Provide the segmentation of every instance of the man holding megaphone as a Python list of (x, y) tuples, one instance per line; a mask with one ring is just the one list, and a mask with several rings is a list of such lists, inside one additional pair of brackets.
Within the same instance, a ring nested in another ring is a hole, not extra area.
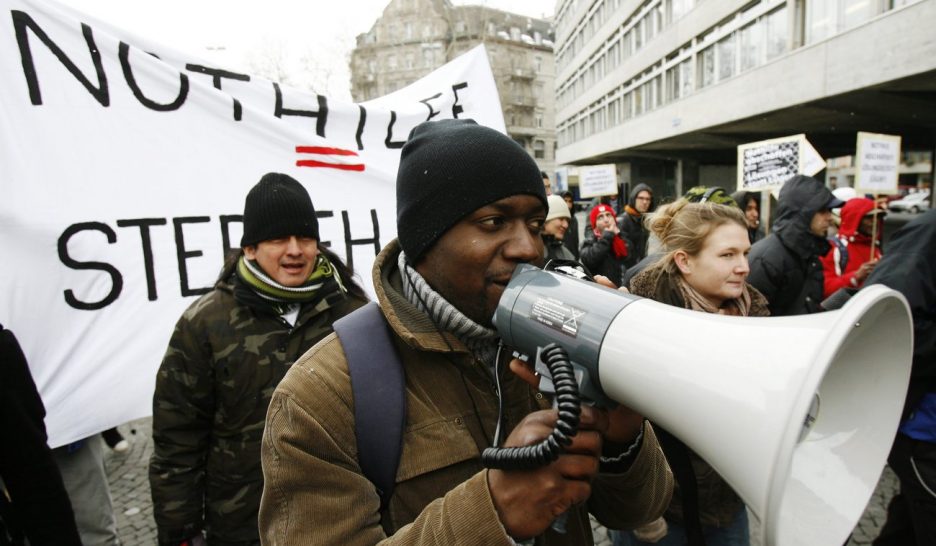
[(367, 474), (365, 460), (373, 454), (362, 448), (362, 426), (355, 412), (363, 405), (378, 406), (354, 389), (358, 377), (348, 364), (356, 347), (341, 333), (326, 338), (295, 364), (275, 392), (268, 415), (262, 455), (266, 483), (259, 517), (263, 544), (446, 544), (509, 545), (528, 540), (544, 545), (592, 545), (589, 511), (608, 527), (630, 529), (656, 519), (663, 513), (672, 493), (672, 476), (650, 425), (641, 416), (621, 406), (614, 410), (581, 407), (577, 430), (551, 464), (523, 470), (484, 468), (480, 453), (506, 435), (505, 447), (532, 446), (553, 434), (558, 414), (540, 394), (505, 368), (510, 352), (502, 350), (491, 317), (518, 264), (543, 262), (543, 243), (540, 235), (546, 215), (546, 198), (538, 167), (528, 154), (507, 136), (467, 120), (446, 120), (418, 125), (403, 148), (397, 182), (398, 240), (390, 243), (374, 262), (374, 282), (382, 325), (389, 331), (389, 351), (397, 353), (405, 380), (405, 411), (398, 465), (392, 469), (393, 482), (379, 487)]

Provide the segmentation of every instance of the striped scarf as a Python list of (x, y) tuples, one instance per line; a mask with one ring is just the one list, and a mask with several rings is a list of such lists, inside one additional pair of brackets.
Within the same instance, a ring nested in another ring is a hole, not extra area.
[(715, 307), (701, 294), (687, 283), (681, 275), (676, 275), (676, 285), (689, 309), (709, 313), (737, 316), (749, 316), (751, 307), (752, 298), (746, 282), (739, 298), (730, 299), (725, 301), (720, 308)]
[(489, 366), (494, 366), (499, 338), (497, 331), (478, 324), (463, 314), (430, 286), (418, 272), (408, 264), (404, 253), (401, 251), (398, 260), (398, 265), (401, 272), (404, 295), (409, 302), (428, 315), (441, 330), (449, 332), (463, 342), (476, 359)]
[(347, 292), (331, 263), (324, 255), (319, 254), (314, 267), (310, 275), (302, 285), (294, 287), (285, 286), (270, 278), (260, 267), (255, 260), (248, 260), (245, 256), (241, 256), (238, 262), (236, 272), (237, 276), (260, 297), (274, 304), (299, 304), (308, 302), (315, 298), (323, 286), (336, 283), (342, 293)]

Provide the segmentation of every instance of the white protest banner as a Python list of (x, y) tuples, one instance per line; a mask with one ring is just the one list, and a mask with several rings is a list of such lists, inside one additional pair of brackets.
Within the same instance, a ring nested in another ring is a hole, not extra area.
[(583, 166), (578, 168), (580, 197), (584, 199), (601, 196), (617, 194), (618, 190), (616, 166), (613, 164), (604, 164), (606, 165)]
[(0, 189), (0, 245), (7, 256), (1, 274), (0, 322), (18, 336), (44, 401), (51, 445), (60, 445), (150, 413), (155, 375), (174, 325), (183, 310), (214, 284), (226, 249), (239, 246), (244, 196), (265, 172), (291, 174), (309, 190), (319, 218), (321, 239), (353, 266), (364, 285), (371, 289), (371, 265), (378, 250), (395, 236), (395, 177), (401, 148), (412, 127), (427, 119), (466, 118), (505, 131), (498, 95), (483, 47), (476, 48), (413, 84), (383, 98), (361, 104), (342, 103), (250, 75), (233, 72), (200, 59), (133, 36), (58, 4), (39, 0), (0, 0), (0, 66), (5, 77), (0, 85)]
[(858, 194), (898, 194), (899, 166), (900, 162), (901, 140), (900, 136), (859, 132), (857, 136), (856, 150), (855, 189)]
[(787, 179), (798, 174), (814, 175), (825, 168), (825, 162), (808, 141), (803, 133), (791, 136), (754, 142), (738, 146), (738, 182), (736, 187), (740, 190), (757, 191), (779, 189)]

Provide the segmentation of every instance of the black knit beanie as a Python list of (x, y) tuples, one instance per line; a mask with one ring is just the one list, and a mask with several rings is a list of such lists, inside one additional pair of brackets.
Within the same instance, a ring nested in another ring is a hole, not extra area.
[(495, 201), (518, 194), (529, 194), (541, 200), (545, 211), (548, 207), (539, 167), (522, 147), (506, 135), (468, 119), (457, 119), (421, 123), (412, 130), (402, 150), (397, 179), (397, 231), (400, 244), (410, 262), (415, 264), (443, 233), (472, 212)]
[(245, 200), (241, 247), (253, 246), (260, 242), (292, 235), (319, 239), (318, 223), (310, 196), (303, 186), (293, 178), (285, 174), (277, 173), (266, 173), (248, 193)]

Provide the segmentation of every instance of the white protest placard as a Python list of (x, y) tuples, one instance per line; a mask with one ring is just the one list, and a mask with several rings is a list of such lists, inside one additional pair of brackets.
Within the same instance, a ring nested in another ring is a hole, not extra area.
[(0, 66), (4, 75), (0, 87), (0, 244), (7, 262), (0, 270), (0, 322), (18, 336), (46, 407), (50, 442), (54, 447), (151, 413), (155, 375), (174, 325), (184, 309), (214, 285), (226, 249), (239, 247), (244, 196), (266, 172), (283, 172), (299, 180), (310, 193), (319, 219), (321, 240), (354, 267), (362, 284), (371, 291), (371, 266), (377, 252), (395, 236), (395, 181), (400, 151), (411, 129), (422, 121), (460, 117), (505, 131), (498, 95), (484, 48), (480, 46), (394, 94), (361, 104), (345, 103), (216, 66), (202, 59), (132, 35), (59, 4), (41, 0), (0, 0)]
[(857, 136), (856, 150), (855, 189), (858, 194), (893, 194), (898, 193), (899, 170), (901, 145), (901, 136), (860, 132)]
[(738, 146), (738, 181), (737, 186), (738, 190), (757, 191), (777, 189), (788, 179), (798, 174), (814, 175), (825, 168), (825, 162), (808, 141), (803, 133), (790, 136), (754, 142)]
[(578, 168), (580, 197), (584, 199), (601, 196), (617, 194), (618, 190), (616, 166), (613, 164), (604, 164), (606, 165), (583, 166)]

